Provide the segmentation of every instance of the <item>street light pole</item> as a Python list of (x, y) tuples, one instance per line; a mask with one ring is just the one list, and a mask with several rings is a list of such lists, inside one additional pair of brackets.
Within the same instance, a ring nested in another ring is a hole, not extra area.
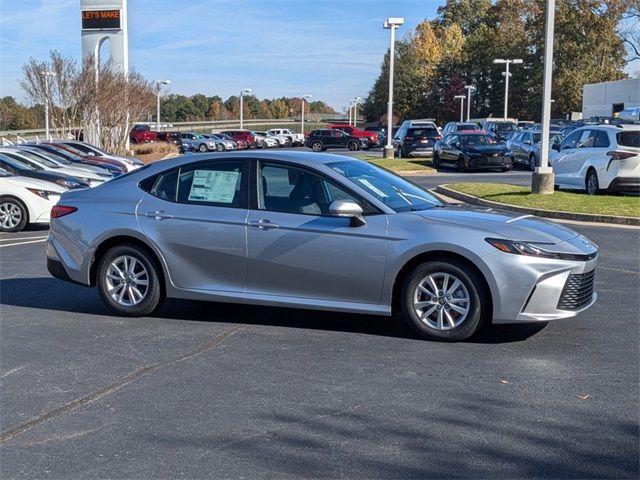
[(305, 104), (305, 100), (308, 99), (312, 98), (312, 95), (308, 94), (304, 94), (306, 95), (302, 95), (302, 100), (301, 119), (301, 132), (304, 136), (304, 114)]
[(156, 127), (156, 131), (160, 133), (160, 99), (161, 85), (167, 85), (171, 83), (171, 81), (169, 80), (158, 80), (156, 81), (157, 87), (157, 106)]
[(532, 177), (532, 192), (540, 194), (552, 194), (554, 191), (554, 174), (552, 169), (548, 164), (551, 105), (552, 101), (551, 97), (552, 83), (553, 51), (555, 11), (555, 0), (547, 0), (546, 5), (545, 39), (544, 58), (543, 96), (540, 165), (536, 167)]
[(359, 97), (355, 97), (353, 100), (354, 104), (353, 109), (353, 126), (356, 127), (357, 127), (357, 111), (358, 105), (361, 99), (363, 98)]
[(45, 136), (48, 142), (52, 139), (50, 138), (49, 117), (49, 103), (50, 99), (49, 90), (49, 84), (48, 80), (49, 76), (55, 76), (57, 73), (50, 71), (44, 71), (40, 73), (44, 74), (45, 84)]
[(457, 95), (453, 97), (455, 98), (453, 99), (459, 99), (460, 101), (460, 121), (462, 124), (464, 117), (464, 100), (466, 99), (465, 95)]
[(504, 119), (508, 118), (508, 99), (509, 83), (509, 79), (511, 75), (510, 70), (510, 64), (522, 64), (524, 60), (520, 59), (494, 59), (493, 62), (495, 64), (505, 64), (505, 72), (501, 75), (505, 76), (505, 90), (504, 113)]
[(467, 91), (467, 112), (466, 121), (470, 123), (470, 119), (471, 99), (471, 92), (475, 90), (475, 86), (471, 85), (465, 85), (464, 87)]
[(400, 17), (390, 17), (384, 22), (383, 27), (390, 30), (390, 41), (389, 64), (389, 89), (388, 98), (387, 121), (387, 130), (386, 134), (387, 138), (387, 143), (384, 149), (384, 158), (394, 158), (394, 150), (392, 144), (393, 109), (393, 80), (394, 70), (395, 48), (395, 30), (400, 26), (404, 24), (404, 18)]
[(352, 104), (353, 100), (351, 100), (349, 101), (348, 112), (348, 125), (351, 126), (352, 124)]
[(240, 128), (242, 131), (243, 127), (243, 98), (244, 94), (248, 94), (252, 93), (252, 89), (250, 88), (242, 88), (240, 92)]

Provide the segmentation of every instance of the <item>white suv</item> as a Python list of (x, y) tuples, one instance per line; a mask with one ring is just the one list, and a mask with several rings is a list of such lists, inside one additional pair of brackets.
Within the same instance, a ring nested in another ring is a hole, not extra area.
[(565, 137), (559, 147), (559, 151), (550, 156), (550, 162), (555, 174), (555, 184), (561, 188), (586, 190), (591, 196), (602, 191), (613, 192), (627, 191), (640, 192), (640, 125), (589, 125), (575, 130)]

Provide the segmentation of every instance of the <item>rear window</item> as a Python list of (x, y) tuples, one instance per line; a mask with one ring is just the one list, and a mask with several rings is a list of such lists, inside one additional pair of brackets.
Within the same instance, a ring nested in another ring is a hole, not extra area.
[(435, 136), (439, 135), (437, 129), (428, 127), (423, 127), (419, 128), (409, 128), (407, 132), (407, 136), (421, 137), (424, 136)]
[(513, 123), (503, 122), (496, 122), (496, 130), (500, 132), (509, 131), (513, 131), (517, 130), (517, 125)]
[(476, 131), (474, 130), (479, 130), (480, 128), (478, 125), (474, 124), (459, 124), (461, 125), (457, 125), (456, 130), (460, 131), (467, 130), (471, 130)]
[(629, 147), (640, 148), (640, 131), (624, 131), (626, 132), (621, 132), (616, 135), (617, 142), (620, 146)]

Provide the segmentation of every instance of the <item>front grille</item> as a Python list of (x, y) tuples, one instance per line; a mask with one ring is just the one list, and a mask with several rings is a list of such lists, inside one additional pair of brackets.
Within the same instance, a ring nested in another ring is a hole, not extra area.
[(571, 274), (568, 278), (561, 295), (557, 308), (563, 310), (577, 310), (586, 305), (590, 302), (593, 295), (595, 275), (595, 270), (582, 274)]

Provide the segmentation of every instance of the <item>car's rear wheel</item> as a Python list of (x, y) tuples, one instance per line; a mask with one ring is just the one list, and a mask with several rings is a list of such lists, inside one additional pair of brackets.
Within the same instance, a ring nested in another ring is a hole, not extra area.
[(457, 163), (457, 168), (459, 172), (463, 173), (466, 171), (466, 167), (464, 159), (465, 158), (459, 157)]
[(315, 142), (313, 142), (311, 146), (312, 150), (316, 152), (320, 152), (323, 150), (323, 146), (321, 142), (317, 141)]
[(17, 232), (24, 229), (28, 222), (28, 213), (26, 208), (22, 202), (12, 197), (0, 197), (0, 231), (5, 232)]
[(347, 146), (348, 150), (353, 151), (357, 151), (359, 148), (358, 143), (354, 141), (352, 141), (347, 144)]
[(162, 299), (162, 289), (160, 283), (161, 274), (159, 268), (153, 258), (143, 249), (134, 245), (122, 245), (114, 247), (107, 251), (100, 261), (97, 272), (97, 282), (100, 295), (108, 308), (119, 315), (132, 317), (149, 315), (157, 308)]
[(586, 192), (590, 195), (597, 195), (600, 191), (599, 187), (599, 183), (596, 171), (592, 169), (590, 169), (587, 174), (585, 182), (585, 186)]
[(483, 303), (486, 299), (483, 283), (473, 270), (461, 263), (449, 263), (437, 261), (430, 261), (417, 266), (407, 277), (403, 285), (401, 303), (404, 317), (411, 328), (424, 338), (448, 341), (461, 341), (473, 335), (481, 326), (485, 307)]

